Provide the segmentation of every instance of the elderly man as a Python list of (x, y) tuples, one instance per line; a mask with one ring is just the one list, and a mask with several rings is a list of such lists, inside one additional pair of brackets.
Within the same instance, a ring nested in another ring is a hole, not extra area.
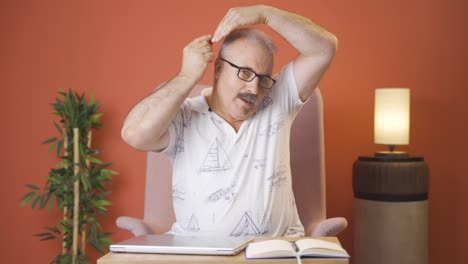
[[(213, 34), (198, 37), (184, 48), (182, 65), (179, 73), (163, 86), (137, 104), (131, 111), (125, 121), (122, 130), (122, 137), (131, 146), (139, 150), (165, 152), (173, 163), (173, 198), (176, 220), (169, 233), (180, 235), (270, 236), (303, 235), (304, 229), (298, 216), (292, 189), (289, 146), (290, 129), (295, 116), (312, 93), (334, 57), (337, 44), (336, 37), (304, 17), (272, 7), (260, 5), (230, 9)], [(298, 56), (272, 78), (275, 46), (267, 35), (259, 30), (243, 27), (254, 24), (265, 24), (284, 38), (299, 52)], [(214, 61), (214, 79), (212, 89), (205, 89), (200, 97), (186, 98), (204, 75), (207, 65)], [(217, 58), (213, 54), (212, 45), (225, 38)]]

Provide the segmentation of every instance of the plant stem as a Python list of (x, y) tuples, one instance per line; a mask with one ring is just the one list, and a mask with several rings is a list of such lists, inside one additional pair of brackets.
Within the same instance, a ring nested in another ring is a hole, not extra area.
[[(68, 155), (67, 149), (68, 145), (68, 138), (67, 129), (63, 127), (64, 148), (64, 152), (65, 160)], [(65, 255), (67, 250), (66, 248), (65, 235), (65, 231), (62, 238), (62, 255)], [(64, 206), (63, 217), (64, 223), (66, 222), (67, 218), (68, 211), (68, 207), (66, 206)], [(66, 189), (66, 183), (64, 186), (64, 189)], [(66, 165), (65, 168), (67, 167)]]
[[(80, 184), (80, 180), (81, 179), (77, 178), (74, 183), (74, 209), (73, 218), (74, 216), (73, 223), (73, 251), (72, 264), (76, 263), (78, 252), (78, 236), (79, 204), (79, 200), (80, 192), (79, 194)], [(79, 128), (73, 128), (74, 142), (74, 176), (77, 177), (79, 173), (79, 165), (80, 161), (79, 150)]]
[[(86, 229), (87, 225), (85, 223), (82, 227), (81, 232), (81, 249), (83, 254), (85, 254), (86, 242)], [(91, 149), (91, 147), (92, 131), (90, 130), (88, 131), (87, 140), (87, 145), (88, 149)], [(90, 165), (90, 161), (88, 160), (86, 160), (86, 166), (88, 169), (89, 170)], [(89, 173), (88, 174), (87, 172), (86, 177), (89, 177)]]

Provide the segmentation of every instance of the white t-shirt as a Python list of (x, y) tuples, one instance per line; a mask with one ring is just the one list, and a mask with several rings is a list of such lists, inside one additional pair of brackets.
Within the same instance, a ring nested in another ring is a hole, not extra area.
[(290, 162), (290, 129), (294, 118), (303, 104), (299, 96), (293, 74), (292, 62), (276, 76), (277, 83), (263, 101), (261, 108), (250, 118), (244, 121), (237, 133), (227, 122), (215, 113), (210, 111), (204, 96), (186, 99), (169, 128), (170, 138), (169, 146), (163, 151), (169, 156), (173, 166), (173, 202), (176, 220), (169, 233), (179, 235), (262, 236), (285, 236), (304, 235), (304, 229), (298, 216), (292, 188)]

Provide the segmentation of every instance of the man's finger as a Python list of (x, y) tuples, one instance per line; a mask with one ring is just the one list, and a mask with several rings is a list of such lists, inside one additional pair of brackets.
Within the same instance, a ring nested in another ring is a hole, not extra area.
[(203, 37), (205, 38), (199, 38), (197, 39), (192, 43), (194, 47), (200, 48), (206, 46), (211, 46), (211, 35), (207, 35)]
[(213, 52), (210, 52), (203, 54), (204, 58), (209, 62), (213, 62), (214, 58), (214, 56)]
[(215, 33), (211, 41), (214, 43), (215, 43), (221, 40), (226, 34), (226, 25), (222, 24), (224, 25), (221, 25), (217, 30), (219, 31)]
[(199, 48), (204, 46), (209, 45), (209, 40), (210, 42), (211, 35), (204, 35), (206, 36), (199, 37), (193, 40), (187, 47), (195, 48)]
[(193, 40), (192, 43), (202, 43), (210, 40), (212, 36), (213, 35), (208, 34), (210, 35), (204, 35)]
[(228, 15), (229, 14), (225, 15), (218, 25), (215, 31), (211, 40), (213, 43), (218, 41), (219, 39), (220, 30), (223, 26), (228, 16)]
[(206, 47), (211, 47), (212, 45), (210, 41), (211, 40), (206, 40), (206, 41), (195, 43), (194, 43), (193, 47), (200, 49)]
[(230, 11), (222, 20), (219, 24), (214, 34), (213, 35), (212, 42), (217, 42), (223, 38), (225, 36), (226, 28), (230, 27), (229, 24), (232, 24), (231, 20), (233, 19), (232, 14), (231, 16)]
[(219, 27), (215, 30), (217, 31), (213, 34), (213, 38), (210, 40), (214, 43), (218, 42), (220, 38), (219, 35), (220, 27)]
[(218, 28), (218, 31), (216, 35), (214, 35), (213, 39), (212, 37), (212, 42), (217, 42), (221, 40), (222, 38), (226, 36), (227, 27), (226, 24), (222, 24), (224, 25), (220, 25), (222, 26)]
[(213, 52), (212, 51), (212, 50), (211, 46), (204, 46), (200, 48), (200, 52), (203, 53)]
[(236, 22), (230, 17), (230, 18), (223, 23), (218, 29), (217, 35), (214, 35), (214, 37), (212, 39), (213, 42), (217, 42), (221, 40), (221, 39), (225, 37), (234, 29), (238, 26)]

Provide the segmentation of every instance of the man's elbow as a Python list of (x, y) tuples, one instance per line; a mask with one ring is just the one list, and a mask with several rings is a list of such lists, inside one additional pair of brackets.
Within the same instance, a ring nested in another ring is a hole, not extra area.
[(129, 128), (125, 127), (123, 127), (121, 131), (121, 137), (125, 143), (132, 147), (133, 148), (140, 151), (147, 151), (147, 150), (143, 141), (142, 142), (142, 137), (138, 136), (137, 133), (132, 132)]
[(338, 47), (338, 39), (335, 35), (331, 34), (330, 39), (331, 44), (333, 48), (333, 49), (335, 53)]
[(326, 57), (331, 60), (334, 57), (338, 47), (338, 40), (336, 36), (330, 33), (328, 33), (326, 39), (326, 43), (325, 48), (323, 54), (325, 54)]

